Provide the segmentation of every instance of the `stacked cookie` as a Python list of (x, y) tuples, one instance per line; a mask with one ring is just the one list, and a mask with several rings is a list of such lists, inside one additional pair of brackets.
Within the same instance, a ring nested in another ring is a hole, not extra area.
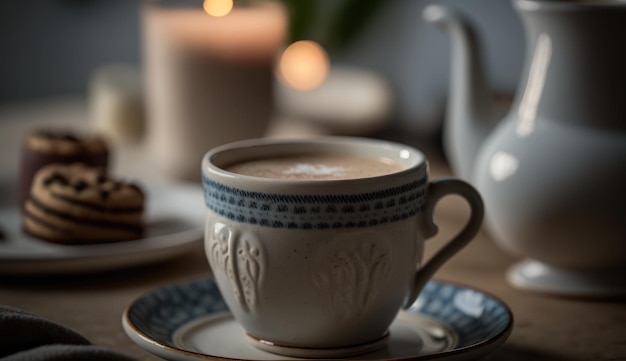
[(24, 138), (21, 153), (19, 195), (19, 204), (23, 206), (30, 192), (32, 180), (39, 169), (48, 164), (56, 164), (83, 163), (90, 166), (108, 168), (109, 150), (107, 143), (101, 137), (75, 134), (68, 131), (46, 130), (38, 130), (29, 134)]
[(118, 181), (107, 177), (101, 169), (76, 163), (71, 165), (59, 164), (51, 164), (41, 169), (33, 181), (30, 196), (25, 205), (24, 220), (25, 231), (34, 236), (53, 242), (69, 244), (111, 242), (138, 239), (142, 234), (142, 217), (144, 209), (144, 195), (140, 188), (134, 184)]
[(24, 231), (30, 235), (50, 242), (73, 245), (127, 241), (141, 238), (143, 231), (143, 219), (145, 196), (141, 188), (135, 184), (114, 179), (107, 174), (108, 147), (99, 138), (84, 138), (65, 133), (37, 132), (26, 137), (21, 178), (21, 184), (24, 190), (22, 207)]

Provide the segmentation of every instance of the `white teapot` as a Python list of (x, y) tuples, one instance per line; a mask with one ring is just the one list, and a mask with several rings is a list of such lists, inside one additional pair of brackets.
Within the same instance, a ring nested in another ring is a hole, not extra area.
[(455, 10), (437, 5), (426, 6), (423, 17), (440, 28), (452, 37), (451, 90), (444, 132), (444, 147), (454, 173), (474, 184), (484, 197), (488, 229), (496, 242), (511, 253), (527, 258), (509, 271), (509, 281), (520, 288), (566, 295), (609, 296), (626, 294), (626, 196), (626, 3), (622, 1), (584, 2), (513, 0), (513, 4), (524, 25), (527, 42), (527, 53), (524, 72), (511, 108), (503, 120), (496, 122), (493, 118), (491, 96), (486, 86), (477, 37), (468, 19)]

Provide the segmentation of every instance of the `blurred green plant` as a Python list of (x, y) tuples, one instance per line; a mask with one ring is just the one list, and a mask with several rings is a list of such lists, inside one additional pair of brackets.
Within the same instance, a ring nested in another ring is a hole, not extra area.
[[(385, 0), (341, 0), (331, 6), (329, 1), (311, 0), (281, 0), (285, 3), (290, 18), (289, 39), (290, 43), (300, 40), (315, 40), (331, 52), (339, 52), (346, 47), (374, 16)], [(324, 14), (320, 6), (329, 6), (332, 11)], [(316, 27), (322, 19), (324, 26)], [(320, 19), (322, 15), (328, 18)]]

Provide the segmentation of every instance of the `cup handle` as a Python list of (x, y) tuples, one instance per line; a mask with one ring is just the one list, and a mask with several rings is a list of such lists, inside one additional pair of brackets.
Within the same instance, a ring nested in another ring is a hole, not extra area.
[(426, 235), (427, 239), (433, 236), (437, 233), (437, 227), (434, 221), (434, 211), (436, 206), (440, 199), (447, 195), (455, 194), (464, 198), (470, 206), (471, 212), (470, 218), (462, 230), (454, 237), (440, 250), (427, 261), (415, 274), (411, 288), (411, 292), (404, 305), (404, 308), (408, 308), (414, 303), (425, 284), (429, 281), (437, 270), (455, 254), (467, 245), (479, 231), (484, 217), (484, 207), (481, 196), (473, 186), (459, 179), (453, 178), (442, 178), (430, 182), (427, 193), (429, 198), (425, 207), (424, 214)]

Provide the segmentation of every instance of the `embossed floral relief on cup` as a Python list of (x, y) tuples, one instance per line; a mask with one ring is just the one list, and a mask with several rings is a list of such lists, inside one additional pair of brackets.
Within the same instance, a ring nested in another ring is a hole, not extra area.
[(256, 235), (251, 232), (241, 232), (231, 229), (228, 225), (219, 222), (214, 224), (208, 246), (208, 252), (211, 263), (217, 269), (213, 271), (220, 271), (227, 275), (234, 295), (243, 310), (250, 312), (258, 308), (259, 290), (266, 267), (266, 263), (261, 243)]
[(334, 319), (340, 322), (356, 317), (363, 313), (376, 301), (382, 285), (386, 282), (390, 274), (392, 266), (392, 251), (386, 240), (381, 237), (376, 238), (369, 234), (365, 238), (351, 233), (336, 235), (326, 246), (319, 249), (314, 262), (312, 277), (313, 283), (326, 303)]
[[(326, 305), (329, 315), (338, 322), (347, 321), (364, 313), (375, 303), (384, 284), (388, 281), (392, 268), (392, 251), (386, 239), (369, 235), (363, 238), (350, 234), (338, 234), (324, 246), (316, 250), (314, 260), (311, 265), (311, 282), (317, 290), (322, 303)], [(262, 240), (252, 232), (235, 230), (226, 224), (218, 222), (213, 225), (208, 244), (209, 256), (215, 272), (222, 272), (228, 279), (236, 300), (245, 312), (255, 312), (260, 306), (259, 302), (262, 291), (262, 283), (267, 267), (267, 257), (262, 246)]]

